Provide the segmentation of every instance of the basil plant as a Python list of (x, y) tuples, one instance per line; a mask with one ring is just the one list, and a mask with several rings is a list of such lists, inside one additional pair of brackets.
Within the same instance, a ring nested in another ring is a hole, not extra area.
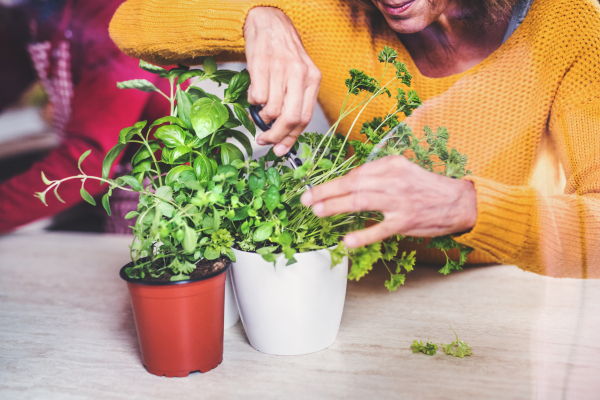
[[(239, 72), (218, 69), (213, 59), (206, 57), (202, 69), (191, 69), (181, 66), (168, 70), (140, 60), (140, 67), (169, 81), (171, 93), (165, 94), (149, 81), (138, 79), (117, 83), (118, 88), (160, 93), (170, 103), (170, 115), (152, 122), (142, 121), (120, 131), (118, 142), (107, 154), (103, 162), (101, 177), (87, 175), (81, 169), (81, 164), (91, 151), (84, 152), (79, 161), (80, 175), (54, 181), (48, 180), (42, 172), (42, 178), (49, 188), (35, 195), (45, 203), (45, 195), (52, 189), (59, 202), (58, 189), (61, 183), (73, 179), (82, 180), (81, 194), (84, 200), (95, 205), (95, 200), (84, 188), (86, 180), (96, 180), (108, 185), (108, 191), (101, 199), (106, 212), (110, 215), (110, 195), (117, 189), (139, 193), (139, 202), (136, 210), (129, 212), (125, 218), (136, 219), (133, 227), (134, 239), (130, 248), (133, 264), (125, 271), (130, 278), (159, 277), (167, 272), (173, 281), (188, 279), (200, 259), (215, 260), (223, 256), (235, 261), (231, 248), (234, 243), (229, 224), (223, 223), (229, 213), (223, 188), (232, 177), (232, 163), (245, 163), (244, 154), (235, 144), (226, 142), (231, 138), (236, 139), (251, 157), (252, 149), (248, 135), (234, 128), (243, 126), (254, 136), (256, 131), (247, 111), (247, 92), (250, 82), (247, 70)], [(114, 161), (129, 144), (140, 147), (131, 160), (131, 174), (110, 180), (109, 175)], [(197, 85), (206, 80), (226, 85), (223, 99), (207, 92)], [(193, 77), (193, 84), (185, 85)]]

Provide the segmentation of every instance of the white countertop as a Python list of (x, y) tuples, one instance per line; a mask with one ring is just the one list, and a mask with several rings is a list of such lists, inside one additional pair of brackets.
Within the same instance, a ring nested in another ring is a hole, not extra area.
[[(599, 399), (600, 391), (600, 281), (558, 280), (526, 273), (513, 266), (492, 266), (472, 268), (444, 277), (436, 272), (439, 267), (420, 266), (408, 275), (406, 285), (391, 295), (383, 286), (385, 275), (380, 267), (360, 282), (349, 282), (344, 314), (336, 343), (324, 351), (303, 356), (272, 356), (257, 352), (248, 344), (241, 322), (225, 332), (224, 361), (219, 367), (205, 374), (195, 373), (186, 378), (165, 378), (148, 374), (141, 364), (133, 318), (125, 284), (118, 276), (119, 268), (127, 262), (130, 237), (72, 233), (12, 234), (0, 238), (0, 399), (217, 399), (243, 398), (262, 399), (375, 399)], [(409, 347), (415, 338), (447, 343), (454, 339), (449, 323), (473, 349), (473, 356), (461, 360), (439, 353), (433, 357), (412, 353)]]

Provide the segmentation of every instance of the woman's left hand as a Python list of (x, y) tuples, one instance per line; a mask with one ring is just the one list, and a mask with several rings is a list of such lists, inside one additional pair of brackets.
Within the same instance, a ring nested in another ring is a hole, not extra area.
[(477, 213), (475, 188), (471, 182), (447, 177), (430, 172), (400, 156), (389, 156), (367, 164), (352, 171), (347, 175), (316, 187), (304, 193), (300, 201), (306, 206), (312, 206), (314, 214), (320, 217), (324, 217), (342, 213), (364, 211), (381, 211), (384, 216), (384, 221), (366, 229), (347, 234), (344, 239), (345, 244), (352, 248), (362, 246), (399, 234), (407, 236), (431, 237), (467, 231), (475, 225)]

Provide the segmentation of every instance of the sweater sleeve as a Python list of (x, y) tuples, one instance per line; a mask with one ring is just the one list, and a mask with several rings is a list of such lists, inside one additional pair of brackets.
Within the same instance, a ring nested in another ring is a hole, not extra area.
[[(111, 22), (109, 30), (111, 37), (120, 49), (131, 56), (161, 65), (181, 63), (189, 65), (199, 64), (201, 56), (215, 56), (220, 61), (239, 61), (244, 59), (244, 44), (243, 29), (248, 11), (255, 7), (277, 7), (286, 13), (297, 24), (293, 17), (303, 8), (301, 0), (175, 0), (167, 2), (160, 0), (128, 0), (119, 7)], [(301, 18), (300, 23), (305, 19)]]
[[(60, 185), (59, 194), (65, 203), (59, 202), (50, 191), (46, 196), (48, 207), (44, 206), (40, 200), (34, 197), (34, 192), (41, 192), (47, 189), (41, 178), (42, 170), (51, 181), (79, 174), (77, 165), (80, 155), (89, 149), (93, 150), (81, 165), (87, 175), (100, 176), (103, 157), (117, 141), (119, 132), (123, 127), (130, 126), (137, 122), (151, 95), (135, 90), (121, 90), (116, 88), (116, 82), (136, 77), (145, 78), (157, 84), (157, 76), (139, 70), (137, 61), (117, 51), (117, 56), (99, 68), (93, 68), (89, 65), (83, 69), (80, 81), (74, 89), (72, 114), (65, 131), (66, 137), (58, 148), (53, 150), (41, 161), (35, 164), (26, 172), (10, 179), (0, 185), (0, 232), (7, 232), (19, 226), (35, 220), (53, 215), (82, 201), (79, 191), (82, 182), (74, 180)], [(106, 190), (106, 185), (100, 186), (97, 181), (89, 180), (84, 186), (93, 197), (97, 196)]]
[(566, 184), (563, 194), (553, 196), (544, 195), (530, 187), (505, 186), (479, 177), (466, 178), (473, 182), (477, 193), (478, 215), (476, 225), (469, 233), (456, 237), (459, 242), (484, 251), (506, 264), (515, 264), (525, 270), (556, 277), (589, 278), (600, 278), (600, 77), (594, 66), (600, 64), (600, 55), (591, 48), (582, 51), (564, 76), (555, 98), (548, 124), (550, 137), (558, 149), (558, 155), (565, 172)]

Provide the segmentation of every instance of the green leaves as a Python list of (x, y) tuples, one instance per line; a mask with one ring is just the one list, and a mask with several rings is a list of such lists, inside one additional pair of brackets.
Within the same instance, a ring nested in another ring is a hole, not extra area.
[(206, 97), (207, 98), (200, 98), (192, 105), (190, 117), (192, 125), (198, 137), (203, 138), (217, 131), (228, 119), (229, 115), (227, 109), (220, 101)]
[[(440, 250), (446, 254), (447, 261), (443, 268), (439, 272), (446, 275), (453, 271), (460, 271), (467, 260), (467, 255), (471, 253), (473, 249), (467, 246), (460, 244), (453, 239), (451, 235), (446, 235), (439, 237), (434, 237), (426, 247)], [(459, 249), (459, 261), (457, 262), (452, 260), (448, 257), (446, 252), (453, 249)]]
[(204, 71), (199, 69), (195, 69), (186, 72), (180, 75), (177, 83), (180, 84), (184, 83), (187, 80), (193, 77), (198, 77), (202, 78), (206, 75)]
[(253, 153), (253, 151), (251, 143), (248, 137), (242, 132), (236, 130), (228, 129), (225, 133), (229, 135), (231, 137), (237, 140), (244, 148), (249, 157), (251, 157)]
[(219, 229), (214, 231), (211, 235), (211, 239), (210, 246), (207, 247), (204, 254), (205, 258), (212, 260), (217, 258), (222, 255), (226, 256), (233, 261), (235, 261), (235, 256), (231, 250), (231, 245), (233, 247), (234, 241), (229, 232), (225, 229)]
[[(398, 290), (415, 264), (415, 253), (398, 252), (398, 242), (381, 242), (356, 249), (347, 250), (341, 240), (348, 231), (363, 229), (368, 221), (379, 222), (383, 216), (375, 213), (343, 214), (319, 219), (299, 202), (309, 175), (313, 183), (323, 183), (348, 173), (368, 157), (375, 145), (392, 154), (414, 154), (413, 161), (431, 171), (436, 169), (450, 177), (459, 178), (466, 173), (466, 156), (447, 146), (448, 134), (446, 130), (426, 131), (422, 141), (400, 124), (396, 114), (403, 112), (408, 115), (421, 103), (415, 91), (398, 91), (396, 107), (385, 116), (364, 124), (361, 133), (366, 134), (369, 142), (352, 141), (356, 155), (348, 157), (349, 144), (344, 136), (307, 133), (301, 135), (295, 148), (305, 164), (294, 172), (272, 151), (257, 160), (244, 160), (243, 150), (252, 156), (252, 145), (247, 135), (235, 129), (242, 124), (254, 136), (257, 131), (246, 109), (249, 105), (247, 98), (250, 77), (246, 70), (239, 72), (219, 70), (213, 58), (204, 57), (204, 70), (191, 70), (183, 65), (169, 70), (141, 61), (141, 69), (168, 79), (172, 89), (168, 94), (158, 91), (171, 102), (171, 115), (154, 121), (147, 130), (145, 120), (125, 129), (119, 133), (119, 143), (104, 157), (102, 175), (109, 185), (109, 191), (101, 199), (107, 213), (111, 213), (109, 199), (113, 188), (139, 191), (140, 197), (137, 209), (128, 214), (128, 218), (136, 218), (134, 229), (135, 240), (130, 250), (135, 263), (126, 273), (133, 277), (156, 277), (168, 271), (172, 280), (189, 279), (200, 259), (235, 258), (231, 249), (235, 239), (239, 247), (246, 251), (257, 251), (266, 260), (274, 262), (282, 255), (293, 265), (295, 253), (330, 248), (332, 266), (339, 265), (347, 255), (353, 260), (348, 278), (358, 280), (371, 270), (374, 262), (383, 261), (391, 276), (384, 285), (391, 291)], [(410, 85), (411, 77), (403, 63), (398, 63), (396, 50), (385, 47), (378, 58), (388, 68), (394, 65), (397, 80), (383, 87), (381, 82), (359, 70), (353, 68), (347, 81), (349, 104), (361, 106), (400, 83)], [(110, 170), (128, 142), (142, 142), (131, 161), (132, 174), (108, 181)], [(194, 77), (227, 85), (223, 100), (194, 85), (183, 91), (179, 85)], [(458, 261), (449, 260), (442, 273), (460, 269), (469, 250), (447, 239), (434, 239), (431, 245), (443, 251), (457, 247), (461, 253)], [(118, 83), (120, 88), (134, 88), (148, 92), (159, 90), (150, 80), (139, 79)], [(49, 186), (45, 192), (36, 194), (44, 202), (46, 191), (53, 190), (59, 200), (57, 189), (62, 180), (51, 181), (42, 175), (43, 181)], [(380, 140), (393, 129), (389, 148)], [(82, 187), (81, 196), (93, 204), (94, 200)], [(84, 181), (91, 177), (81, 174), (72, 178)], [(90, 153), (86, 151), (79, 161), (79, 168)], [(451, 349), (458, 354), (466, 354), (466, 350), (455, 350)], [(162, 158), (155, 162), (157, 150)], [(365, 95), (352, 100), (351, 95)], [(150, 182), (145, 188), (142, 182)]]
[(195, 159), (193, 163), (194, 168), (197, 178), (200, 182), (207, 182), (211, 180), (213, 176), (216, 171), (213, 171), (212, 163), (208, 157), (204, 154), (199, 154)]
[(250, 118), (248, 113), (244, 107), (238, 103), (234, 103), (233, 106), (234, 106), (233, 110), (236, 116), (247, 130), (254, 136), (256, 135), (256, 127)]
[(306, 143), (302, 143), (300, 146), (300, 150), (298, 154), (298, 157), (305, 159), (309, 158), (312, 154), (312, 152), (310, 148)]
[(181, 183), (191, 179), (196, 179), (196, 175), (194, 170), (195, 169), (191, 167), (186, 165), (179, 165), (168, 172), (165, 179), (165, 184), (170, 185), (176, 182), (180, 182)]
[(154, 122), (149, 128), (150, 130), (154, 127), (168, 122), (169, 123), (178, 125), (183, 128), (185, 129), (189, 129), (189, 125), (184, 121), (179, 118), (171, 116), (167, 116), (159, 119)]
[(466, 343), (460, 340), (454, 329), (450, 326), (455, 334), (456, 340), (449, 344), (440, 343), (446, 355), (451, 355), (455, 357), (463, 358), (466, 356), (472, 356), (472, 348)]
[(177, 112), (179, 119), (183, 120), (188, 126), (191, 125), (190, 114), (193, 101), (192, 100), (191, 96), (187, 93), (178, 88), (176, 93), (177, 105)]
[(414, 341), (410, 348), (412, 349), (413, 353), (421, 353), (432, 356), (436, 354), (438, 348), (437, 344), (431, 342), (430, 343), (429, 338), (427, 342), (424, 346), (423, 341), (419, 341), (415, 340)]
[(132, 189), (136, 191), (140, 191), (142, 190), (142, 186), (138, 180), (132, 176), (129, 175), (125, 175), (118, 178), (117, 179), (117, 184), (124, 185), (129, 185)]
[(249, 175), (248, 180), (249, 187), (253, 192), (258, 190), (263, 189), (267, 181), (266, 175), (264, 170), (260, 169), (256, 169)]
[(328, 170), (332, 168), (333, 168), (334, 165), (332, 161), (328, 159), (322, 159), (316, 164), (323, 169)]
[(157, 189), (155, 193), (156, 196), (165, 200), (169, 200), (171, 199), (173, 195), (173, 191), (171, 187), (169, 186), (162, 186)]
[(224, 102), (229, 103), (234, 102), (243, 92), (247, 91), (250, 84), (250, 77), (248, 72), (245, 68), (244, 70), (238, 73), (230, 80), (229, 85), (225, 92)]
[(122, 89), (136, 89), (144, 92), (148, 92), (159, 91), (157, 87), (146, 79), (135, 79), (127, 81), (117, 83), (117, 88)]
[(371, 270), (374, 263), (382, 257), (381, 248), (381, 242), (377, 242), (370, 245), (353, 249), (350, 254), (350, 257), (352, 261), (352, 265), (348, 277), (351, 280), (358, 280), (364, 276)]
[(390, 280), (386, 280), (384, 284), (385, 287), (391, 292), (397, 290), (400, 286), (404, 284), (405, 280), (405, 275), (403, 274), (391, 274)]
[(329, 250), (331, 257), (331, 266), (332, 268), (337, 265), (342, 263), (344, 257), (348, 256), (348, 251), (343, 241), (340, 241), (336, 247), (332, 249), (329, 249)]
[(185, 146), (185, 134), (183, 130), (179, 126), (175, 125), (163, 125), (156, 130), (155, 135), (156, 138), (161, 140), (167, 147), (171, 148), (175, 148), (179, 146)]
[(125, 144), (121, 143), (117, 143), (107, 154), (104, 159), (102, 165), (102, 179), (109, 179), (110, 171), (115, 160), (120, 154), (125, 147)]
[[(458, 339), (457, 334), (451, 326), (450, 327), (454, 332), (457, 340), (449, 344), (440, 343), (442, 349), (446, 355), (450, 355), (461, 358), (472, 355), (472, 350), (470, 346), (466, 343)], [(414, 354), (421, 353), (432, 356), (436, 354), (438, 348), (437, 344), (430, 342), (428, 338), (426, 345), (422, 343), (424, 342), (415, 340), (410, 347)]]
[(214, 260), (220, 257), (221, 256), (221, 252), (210, 247), (206, 249), (204, 253), (204, 257), (209, 260)]
[(220, 145), (221, 151), (221, 160), (223, 165), (228, 165), (232, 164), (234, 160), (243, 160), (244, 158), (243, 154), (238, 147), (231, 143), (224, 143)]
[[(155, 153), (160, 147), (159, 143), (153, 142), (146, 146), (144, 146), (140, 147), (138, 151), (137, 151), (132, 159), (132, 165), (135, 165), (143, 161), (151, 158), (151, 155)], [(148, 147), (151, 149), (149, 151)]]
[(203, 61), (204, 72), (209, 75), (210, 75), (214, 74), (217, 70), (217, 65), (213, 58), (211, 57), (205, 57)]
[[(81, 169), (81, 165), (84, 160), (91, 152), (91, 150), (87, 150), (87, 151), (83, 153), (80, 157), (78, 161), (78, 168), (83, 174), (83, 172)], [(45, 179), (45, 177), (42, 171), (42, 178)]]
[(50, 185), (53, 183), (49, 180), (48, 180), (43, 171), (41, 173), (42, 180), (46, 185)]
[(109, 216), (111, 216), (111, 210), (109, 202), (109, 198), (111, 194), (110, 192), (108, 193), (106, 193), (102, 198), (102, 204), (104, 208), (108, 215)]
[(95, 207), (96, 203), (93, 197), (85, 190), (83, 186), (82, 186), (80, 190), (81, 197), (86, 201)]
[(269, 186), (266, 192), (265, 197), (265, 204), (267, 208), (272, 213), (275, 209), (280, 203), (280, 196), (279, 191), (276, 186)]
[(261, 242), (266, 240), (271, 236), (273, 232), (273, 228), (272, 226), (268, 224), (263, 224), (265, 225), (262, 225), (255, 231), (253, 236), (253, 240), (257, 242)]
[(131, 219), (138, 216), (139, 214), (139, 213), (135, 211), (131, 211), (126, 214), (125, 219)]
[(196, 247), (197, 239), (198, 239), (196, 231), (194, 230), (190, 227), (186, 225), (184, 228), (184, 236), (182, 244), (185, 252), (189, 254), (195, 253), (194, 252)]
[(281, 181), (281, 177), (280, 173), (277, 169), (273, 167), (269, 167), (266, 172), (267, 179), (269, 183), (277, 189), (281, 188), (280, 187)]
[(366, 91), (372, 93), (376, 91), (378, 86), (376, 79), (367, 75), (363, 72), (353, 68), (349, 72), (350, 74), (350, 78), (346, 79), (345, 84), (349, 89), (349, 93), (357, 95), (362, 91)]
[(379, 53), (378, 58), (379, 62), (383, 63), (387, 63), (394, 62), (398, 56), (397, 52), (393, 49), (387, 46), (384, 46), (384, 49)]
[(144, 70), (151, 73), (165, 75), (169, 72), (167, 70), (163, 68), (146, 62), (140, 59), (139, 63), (139, 67)]
[(120, 132), (119, 137), (119, 143), (126, 144), (134, 135), (139, 133), (145, 127), (146, 123), (146, 121), (141, 121), (136, 123), (135, 122), (134, 126), (122, 129)]

